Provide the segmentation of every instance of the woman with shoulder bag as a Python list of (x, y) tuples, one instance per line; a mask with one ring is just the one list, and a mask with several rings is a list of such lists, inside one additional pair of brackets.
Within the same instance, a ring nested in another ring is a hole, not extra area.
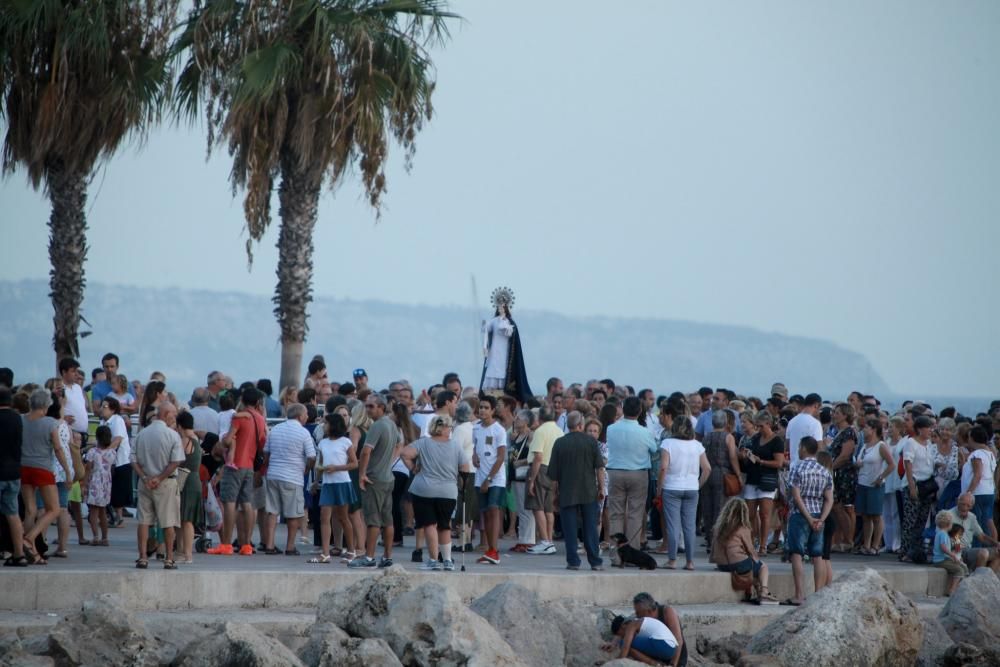
[(508, 479), (512, 480), (512, 490), (516, 500), (517, 514), (517, 543), (509, 551), (516, 553), (526, 553), (530, 547), (535, 546), (535, 520), (533, 511), (525, 508), (527, 479), (530, 468), (529, 454), (532, 432), (536, 419), (534, 412), (525, 408), (516, 413), (513, 428), (513, 434), (509, 448), (510, 456), (510, 469), (513, 474), (508, 474)]
[(779, 473), (784, 465), (784, 440), (773, 431), (774, 423), (772, 415), (766, 411), (760, 411), (753, 417), (757, 432), (752, 436), (749, 446), (743, 453), (747, 464), (747, 476), (743, 494), (749, 509), (753, 539), (757, 545), (759, 558), (766, 556), (766, 545), (770, 530), (770, 519), (778, 489)]
[(749, 598), (754, 599), (763, 604), (777, 604), (778, 600), (768, 590), (768, 568), (759, 558), (755, 558), (755, 549), (751, 533), (750, 513), (746, 502), (738, 498), (732, 498), (725, 505), (713, 530), (712, 553), (717, 568), (721, 571), (730, 573), (734, 590), (743, 590)]
[(903, 450), (903, 460), (905, 476), (903, 492), (902, 541), (902, 552), (898, 560), (911, 563), (924, 557), (923, 532), (932, 508), (936, 500), (938, 487), (933, 477), (933, 457), (930, 448), (930, 434), (934, 424), (932, 418), (921, 416), (915, 419), (913, 423), (914, 435), (908, 439)]

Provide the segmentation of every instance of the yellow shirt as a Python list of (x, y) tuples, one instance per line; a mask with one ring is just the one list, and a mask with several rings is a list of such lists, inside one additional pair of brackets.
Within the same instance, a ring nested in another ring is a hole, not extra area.
[(539, 428), (534, 431), (529, 449), (529, 455), (528, 459), (529, 463), (533, 463), (534, 459), (534, 454), (540, 452), (542, 456), (542, 465), (548, 466), (553, 446), (556, 440), (564, 435), (563, 431), (559, 428), (555, 421), (550, 421), (542, 424)]

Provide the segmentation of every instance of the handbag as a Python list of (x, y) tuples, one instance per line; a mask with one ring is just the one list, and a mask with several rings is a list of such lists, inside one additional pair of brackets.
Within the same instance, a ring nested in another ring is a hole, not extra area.
[(936, 497), (939, 490), (936, 480), (932, 477), (916, 482), (917, 493), (918, 497), (921, 501), (933, 501)]
[(732, 473), (725, 473), (723, 480), (723, 488), (725, 497), (730, 497), (738, 495), (742, 488), (742, 483), (739, 475)]
[(176, 476), (177, 482), (177, 491), (179, 495), (181, 493), (186, 483), (186, 481), (191, 471), (187, 468), (182, 467), (178, 467)]
[[(527, 465), (514, 468), (514, 481), (526, 481), (531, 465)], [(528, 445), (529, 438), (526, 437), (515, 457), (515, 461), (520, 459), (525, 447)]]

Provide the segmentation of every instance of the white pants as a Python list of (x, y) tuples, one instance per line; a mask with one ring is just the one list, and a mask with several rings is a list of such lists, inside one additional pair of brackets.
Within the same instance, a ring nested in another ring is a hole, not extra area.
[(898, 551), (901, 547), (901, 539), (900, 520), (896, 492), (886, 493), (883, 497), (883, 508), (882, 515), (884, 528), (883, 530), (884, 542), (888, 551)]
[(536, 531), (534, 513), (530, 510), (525, 510), (526, 482), (522, 481), (513, 481), (512, 486), (514, 491), (518, 509), (517, 514), (518, 519), (517, 540), (520, 544), (534, 545), (536, 541), (535, 537)]

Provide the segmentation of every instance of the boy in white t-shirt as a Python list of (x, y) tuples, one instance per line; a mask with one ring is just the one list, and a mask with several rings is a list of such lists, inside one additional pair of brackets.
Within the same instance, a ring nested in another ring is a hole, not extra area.
[(475, 482), (479, 490), (479, 505), (484, 517), (484, 532), (487, 542), (487, 551), (477, 562), (491, 564), (499, 564), (500, 560), (498, 548), (499, 533), (501, 526), (501, 509), (506, 499), (506, 469), (505, 464), (507, 447), (506, 430), (495, 420), (496, 398), (487, 395), (481, 399), (479, 409), (480, 422), (474, 426), (473, 435), (474, 446), (473, 463), (476, 468)]

